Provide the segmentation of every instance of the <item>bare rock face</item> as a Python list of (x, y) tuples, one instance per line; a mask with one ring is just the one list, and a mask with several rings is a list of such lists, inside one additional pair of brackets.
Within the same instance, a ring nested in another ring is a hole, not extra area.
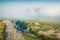
[(6, 40), (23, 40), (22, 33), (18, 32), (17, 31), (14, 27), (14, 23), (13, 25), (10, 20), (4, 20), (3, 22), (6, 26), (6, 31), (5, 29), (6, 33)]

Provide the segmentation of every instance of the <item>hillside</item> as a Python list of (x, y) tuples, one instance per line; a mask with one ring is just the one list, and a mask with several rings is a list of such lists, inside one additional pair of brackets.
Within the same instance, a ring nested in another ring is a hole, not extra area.
[[(9, 20), (8, 19), (3, 20), (2, 22), (0, 22), (0, 31), (2, 33), (0, 36), (2, 37), (0, 38), (1, 40), (5, 40), (5, 39), (8, 40), (9, 39), (9, 40), (60, 40), (60, 23), (57, 22), (46, 22), (46, 21), (44, 22), (44, 21), (40, 21), (40, 20), (11, 20), (11, 19)], [(5, 37), (5, 35), (7, 36)], [(3, 25), (6, 25), (6, 26)], [(4, 27), (6, 27), (4, 28)], [(5, 30), (4, 30), (5, 29)], [(3, 32), (3, 33), (2, 32)], [(4, 34), (5, 33), (5, 34)], [(17, 39), (18, 38), (18, 39)]]

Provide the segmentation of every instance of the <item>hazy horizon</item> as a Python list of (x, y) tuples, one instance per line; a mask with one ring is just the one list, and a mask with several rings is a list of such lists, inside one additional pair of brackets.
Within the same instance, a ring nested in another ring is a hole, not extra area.
[(39, 17), (52, 16), (50, 17), (56, 16), (60, 16), (60, 3), (55, 1), (0, 1), (0, 18), (18, 18), (27, 19), (25, 18), (29, 19), (33, 19), (33, 18), (37, 19)]

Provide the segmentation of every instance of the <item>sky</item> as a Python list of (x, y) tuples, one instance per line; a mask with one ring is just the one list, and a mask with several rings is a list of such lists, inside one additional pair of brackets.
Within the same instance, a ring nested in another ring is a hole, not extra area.
[(0, 1), (0, 18), (16, 18), (27, 19), (31, 19), (36, 18), (37, 20), (38, 17), (51, 16), (56, 16), (60, 15), (60, 1), (39, 1), (35, 0), (37, 1)]

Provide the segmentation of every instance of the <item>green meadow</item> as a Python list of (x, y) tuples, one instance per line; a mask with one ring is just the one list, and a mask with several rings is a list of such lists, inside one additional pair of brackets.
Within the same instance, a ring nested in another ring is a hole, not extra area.
[[(58, 22), (47, 22), (39, 21), (35, 21), (29, 20), (31, 21), (26, 21), (27, 25), (27, 26), (29, 29), (29, 33), (33, 34), (29, 36), (30, 35), (23, 35), (24, 39), (27, 40), (60, 40), (60, 23)], [(35, 36), (32, 36), (33, 35)]]
[(4, 29), (4, 25), (1, 21), (0, 24), (0, 40), (5, 40), (5, 34)]

